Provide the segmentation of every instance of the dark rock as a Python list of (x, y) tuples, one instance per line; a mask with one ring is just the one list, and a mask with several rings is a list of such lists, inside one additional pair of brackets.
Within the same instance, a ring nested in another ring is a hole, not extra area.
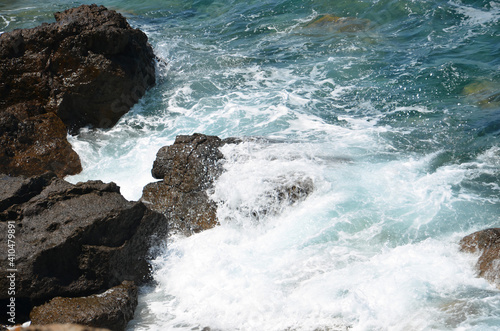
[(0, 34), (0, 126), (0, 171), (14, 175), (22, 174), (30, 176), (50, 170), (61, 176), (81, 171), (80, 161), (65, 139), (67, 130), (74, 134), (84, 126), (107, 128), (113, 126), (144, 94), (155, 82), (154, 54), (145, 34), (137, 29), (132, 29), (123, 16), (102, 6), (92, 5), (84, 5), (55, 14), (56, 22), (31, 29), (17, 30)]
[[(91, 181), (74, 185), (48, 174), (33, 178), (0, 176), (0, 233), (7, 233), (8, 229), (14, 229), (15, 233), (16, 303), (17, 313), (29, 311), (32, 304), (39, 304), (58, 296), (69, 297), (84, 296), (100, 292), (120, 284), (125, 280), (131, 280), (139, 284), (149, 279), (150, 266), (148, 262), (151, 248), (155, 236), (162, 238), (167, 234), (167, 222), (164, 216), (146, 208), (143, 203), (127, 201), (119, 192), (119, 187), (112, 183), (106, 184), (99, 181)], [(7, 269), (7, 260), (3, 259), (0, 274), (0, 288), (8, 288)], [(7, 239), (0, 243), (0, 251), (7, 252)], [(0, 295), (1, 304), (8, 299), (7, 291), (3, 291)]]
[(137, 305), (137, 288), (133, 282), (125, 281), (120, 285), (112, 288), (103, 293), (85, 297), (69, 298), (57, 297), (45, 304), (35, 307), (30, 314), (30, 319), (33, 325), (60, 324), (70, 323), (95, 327), (106, 328), (115, 331), (119, 331), (124, 330), (127, 324), (133, 317), (135, 309)]
[(270, 216), (280, 214), (285, 207), (293, 205), (302, 201), (313, 192), (314, 188), (313, 180), (312, 179), (301, 174), (291, 174), (287, 176), (280, 177), (272, 179), (272, 183), (273, 189), (265, 192), (264, 194), (266, 198), (264, 200), (265, 204), (260, 206), (258, 205), (249, 207), (248, 215), (258, 220), (266, 216)]
[(189, 136), (182, 135), (177, 137), (173, 145), (162, 147), (158, 152), (152, 171), (153, 177), (164, 180), (159, 182), (151, 183), (144, 188), (141, 200), (151, 209), (165, 214), (170, 223), (169, 227), (174, 231), (179, 231), (187, 235), (211, 228), (218, 224), (216, 217), (216, 204), (209, 199), (206, 191), (212, 186), (214, 181), (223, 171), (219, 161), (224, 157), (219, 148), (225, 144), (239, 142), (234, 139), (222, 140), (218, 137), (199, 134), (194, 134)]
[(52, 324), (50, 325), (35, 325), (24, 328), (22, 328), (18, 331), (111, 331), (108, 329), (91, 327), (74, 324)]
[(478, 275), (486, 279), (500, 289), (500, 228), (489, 228), (491, 229), (482, 230), (471, 234), (465, 237), (460, 241), (461, 249), (462, 251), (470, 253), (480, 253), (480, 255), (477, 263)]
[(0, 108), (4, 108), (31, 100), (43, 107), (45, 111), (55, 112), (72, 132), (76, 132), (79, 128), (89, 125), (96, 127), (109, 127), (116, 123), (121, 116), (129, 110), (155, 81), (154, 54), (145, 34), (137, 29), (132, 29), (121, 14), (98, 5), (82, 6), (54, 14), (56, 22), (31, 29), (17, 30), (0, 35), (0, 95), (5, 96), (0, 102)]

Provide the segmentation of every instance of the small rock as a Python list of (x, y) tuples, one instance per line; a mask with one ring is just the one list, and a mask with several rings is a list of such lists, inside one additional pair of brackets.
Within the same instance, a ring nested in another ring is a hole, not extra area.
[[(24, 328), (20, 328), (20, 330), (18, 331), (110, 331), (109, 329), (89, 327), (90, 326), (85, 326), (74, 324), (52, 324), (48, 325), (35, 325)], [(19, 330), (14, 330), (17, 331)]]
[(135, 309), (137, 305), (137, 288), (133, 282), (125, 281), (120, 285), (112, 288), (103, 293), (84, 297), (77, 297), (69, 298), (57, 297), (42, 305), (34, 308), (30, 314), (31, 323), (35, 325), (58, 324), (64, 324), (69, 323), (102, 328), (107, 328), (113, 331), (120, 331), (124, 330), (127, 324), (133, 317)]
[(500, 289), (500, 228), (489, 228), (491, 229), (482, 230), (469, 235), (463, 238), (460, 242), (461, 250), (470, 253), (481, 253), (477, 263), (478, 275), (486, 279)]

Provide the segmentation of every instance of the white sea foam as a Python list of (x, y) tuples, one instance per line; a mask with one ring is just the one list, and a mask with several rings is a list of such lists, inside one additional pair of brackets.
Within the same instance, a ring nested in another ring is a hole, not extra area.
[[(420, 116), (430, 118), (442, 115), (431, 103), (402, 100), (383, 105), (368, 95), (384, 89), (367, 90), (367, 83), (377, 71), (357, 69), (370, 63), (374, 44), (369, 47), (328, 40), (334, 50), (309, 53), (313, 46), (295, 40), (292, 29), (312, 17), (305, 17), (288, 24), (249, 24), (246, 39), (253, 31), (262, 35), (249, 50), (239, 44), (232, 49), (238, 39), (217, 40), (203, 37), (185, 27), (146, 28), (155, 44), (155, 52), (169, 61), (168, 68), (160, 70), (160, 86), (123, 118), (114, 129), (90, 131), (68, 139), (83, 159), (85, 172), (69, 180), (99, 179), (117, 182), (128, 199), (138, 199), (145, 184), (153, 180), (150, 171), (157, 149), (173, 142), (177, 134), (202, 133), (246, 138), (242, 144), (224, 146), (224, 172), (209, 193), (218, 206), (219, 227), (188, 237), (173, 237), (154, 263), (155, 287), (142, 289), (136, 316), (128, 330), (191, 330), (207, 326), (215, 330), (469, 330), (496, 329), (500, 314), (500, 296), (497, 290), (476, 275), (474, 267), (476, 257), (459, 252), (458, 241), (465, 235), (488, 226), (498, 226), (498, 189), (499, 147), (493, 147), (464, 161), (439, 159), (448, 152), (437, 148), (426, 154), (396, 149), (393, 136), (405, 138), (409, 144), (420, 144), (410, 136), (422, 128), (417, 120), (410, 125), (391, 126), (390, 116), (409, 121)], [(278, 193), (295, 184), (313, 190), (293, 203)], [(411, 55), (392, 80), (401, 84), (400, 75), (414, 76), (401, 70), (422, 66), (422, 59)], [(301, 59), (288, 61), (272, 55), (282, 51), (288, 55), (303, 52), (312, 59), (308, 62)], [(493, 24), (489, 17), (477, 19), (464, 12), (464, 24)], [(454, 7), (457, 13), (470, 7), (460, 4)], [(254, 15), (256, 21), (266, 15), (259, 12)], [(226, 33), (232, 26), (225, 24), (221, 33)], [(266, 62), (267, 56), (277, 62)]]
[[(219, 227), (188, 238), (177, 238), (171, 242), (166, 252), (155, 261), (157, 288), (142, 298), (142, 312), (155, 322), (141, 327), (141, 316), (132, 326), (136, 331), (151, 328), (189, 330), (196, 326), (225, 330), (311, 330), (328, 326), (335, 330), (373, 330), (474, 329), (484, 314), (499, 312), (494, 303), (500, 300), (498, 292), (483, 279), (475, 277), (474, 262), (477, 257), (460, 253), (456, 242), (467, 233), (456, 229), (458, 220), (439, 219), (445, 209), (455, 213), (454, 203), (468, 200), (459, 194), (454, 193), (453, 188), (471, 175), (469, 166), (445, 166), (432, 173), (426, 173), (427, 166), (437, 155), (433, 154), (417, 159), (412, 158), (368, 163), (346, 157), (347, 147), (327, 148), (332, 143), (284, 143), (256, 140), (224, 147), (225, 171), (216, 184), (211, 196), (218, 204)], [(315, 189), (303, 202), (279, 207), (279, 212), (258, 218), (251, 211), (274, 208), (269, 192), (282, 184), (282, 178), (297, 182), (311, 177)], [(478, 159), (495, 157), (497, 150), (490, 150)]]

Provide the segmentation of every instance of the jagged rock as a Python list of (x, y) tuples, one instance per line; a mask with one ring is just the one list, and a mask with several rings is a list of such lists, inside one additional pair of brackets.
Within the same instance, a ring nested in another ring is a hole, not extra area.
[(460, 241), (461, 249), (462, 251), (472, 253), (481, 253), (477, 263), (478, 275), (486, 279), (500, 289), (500, 228), (489, 228), (491, 229), (482, 230), (471, 234), (465, 237)]
[(154, 54), (145, 34), (137, 29), (132, 29), (123, 16), (102, 6), (92, 5), (82, 6), (54, 14), (56, 22), (29, 29), (20, 29), (0, 34), (0, 123), (0, 172), (16, 175), (37, 175), (49, 170), (61, 176), (78, 173), (81, 169), (80, 160), (66, 140), (66, 132), (77, 133), (80, 128), (87, 126), (107, 128), (113, 126), (144, 94), (155, 82)]
[(215, 136), (209, 136), (201, 134), (194, 134), (189, 136), (183, 135), (177, 137), (173, 145), (162, 147), (158, 152), (152, 171), (153, 177), (164, 180), (159, 182), (151, 183), (145, 186), (141, 200), (151, 209), (166, 214), (170, 229), (174, 231), (179, 231), (187, 235), (213, 227), (217, 224), (215, 203), (209, 199), (206, 191), (212, 186), (214, 181), (223, 171), (219, 161), (224, 157), (219, 148), (225, 144), (239, 142), (233, 138), (223, 140)]
[[(189, 136), (178, 136), (173, 145), (162, 147), (158, 152), (152, 171), (153, 177), (164, 180), (148, 184), (144, 188), (141, 200), (148, 208), (166, 215), (169, 222), (169, 230), (187, 235), (211, 228), (218, 224), (217, 215), (217, 204), (209, 198), (207, 193), (213, 186), (215, 181), (223, 172), (222, 161), (224, 157), (219, 148), (229, 143), (240, 143), (241, 139), (233, 138), (221, 139), (215, 136), (208, 136), (200, 134), (194, 134)], [(244, 203), (237, 207), (242, 215), (258, 219), (265, 216), (278, 214), (286, 207), (297, 203), (303, 200), (313, 191), (314, 187), (312, 179), (302, 174), (289, 174), (291, 175), (269, 179), (271, 189), (262, 193), (261, 205), (253, 201), (248, 205)]]
[[(101, 292), (128, 280), (135, 281), (138, 285), (148, 279), (150, 268), (148, 261), (155, 234), (160, 239), (167, 234), (167, 222), (164, 216), (146, 208), (143, 203), (127, 201), (119, 192), (119, 187), (113, 183), (106, 184), (99, 181), (91, 181), (74, 185), (56, 177), (54, 173), (32, 178), (0, 176), (0, 233), (7, 233), (8, 229), (15, 229), (15, 264), (7, 266), (8, 260), (2, 259), (0, 274), (0, 288), (8, 288), (8, 269), (16, 268), (16, 313), (21, 316), (29, 311), (32, 305), (40, 304), (57, 296), (71, 297), (88, 295)], [(7, 291), (3, 291), (0, 295), (1, 305), (9, 299)], [(0, 251), (7, 252), (7, 240), (0, 241)]]
[(133, 282), (125, 281), (120, 285), (112, 288), (103, 293), (85, 297), (69, 298), (57, 297), (45, 304), (35, 307), (30, 314), (31, 323), (37, 325), (56, 324), (63, 324), (70, 323), (103, 328), (107, 328), (114, 331), (119, 331), (124, 330), (127, 324), (133, 317), (135, 309), (137, 305), (137, 288)]

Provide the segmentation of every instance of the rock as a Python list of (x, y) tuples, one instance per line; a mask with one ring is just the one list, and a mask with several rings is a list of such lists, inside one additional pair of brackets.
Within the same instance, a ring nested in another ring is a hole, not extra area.
[(24, 328), (20, 328), (19, 331), (111, 331), (108, 329), (91, 327), (74, 324), (52, 324), (50, 325), (35, 325)]
[(312, 20), (305, 25), (306, 28), (314, 28), (331, 31), (332, 32), (355, 32), (367, 30), (370, 24), (370, 21), (366, 19), (361, 19), (354, 17), (340, 17), (328, 14), (324, 14), (317, 17)]
[(166, 215), (169, 222), (170, 230), (181, 232), (187, 235), (211, 228), (218, 224), (216, 217), (216, 204), (209, 199), (206, 190), (212, 187), (214, 180), (223, 172), (219, 161), (224, 157), (219, 148), (225, 144), (238, 142), (232, 138), (223, 140), (215, 136), (209, 136), (201, 134), (194, 134), (189, 136), (182, 135), (177, 137), (173, 145), (162, 147), (158, 152), (152, 171), (153, 177), (164, 180), (144, 186), (142, 200), (148, 208)]
[[(149, 279), (150, 266), (148, 262), (150, 255), (150, 249), (156, 237), (162, 239), (167, 234), (167, 221), (163, 215), (149, 210), (140, 202), (127, 201), (119, 192), (119, 187), (112, 183), (106, 184), (99, 181), (91, 181), (74, 185), (56, 177), (53, 173), (31, 178), (15, 177), (0, 175), (0, 233), (7, 233), (8, 229), (13, 230), (15, 238), (15, 264), (6, 269), (7, 260), (2, 261), (4, 267), (0, 271), (0, 288), (8, 288), (7, 269), (16, 268), (16, 313), (20, 316), (29, 312), (31, 306), (40, 304), (57, 296), (70, 297), (85, 296), (101, 292), (129, 280), (140, 284)], [(0, 295), (1, 305), (9, 299), (7, 291), (2, 291)], [(0, 241), (0, 250), (7, 253), (7, 240)]]
[(54, 14), (56, 22), (29, 29), (14, 30), (0, 35), (0, 118), (0, 171), (13, 175), (38, 175), (50, 170), (61, 176), (78, 173), (82, 169), (78, 157), (66, 140), (66, 131), (76, 134), (81, 127), (110, 128), (143, 96), (146, 90), (155, 83), (154, 54), (145, 34), (137, 29), (132, 29), (123, 16), (102, 6), (92, 5), (82, 6)]
[(124, 330), (127, 324), (133, 317), (135, 309), (137, 305), (137, 288), (133, 282), (125, 281), (120, 285), (112, 288), (103, 293), (85, 297), (69, 298), (56, 297), (47, 303), (40, 306), (35, 307), (30, 314), (30, 319), (32, 324), (39, 325), (53, 324), (58, 323), (63, 324), (67, 323), (78, 324), (95, 327), (106, 328), (115, 331), (119, 331)]
[[(179, 232), (187, 236), (213, 227), (218, 225), (217, 214), (217, 204), (210, 199), (207, 192), (212, 189), (215, 181), (223, 172), (222, 163), (224, 156), (219, 149), (224, 145), (230, 143), (238, 143), (242, 140), (235, 138), (221, 139), (215, 136), (208, 136), (200, 134), (196, 134), (188, 136), (178, 136), (173, 145), (162, 147), (158, 152), (152, 171), (153, 177), (163, 180), (145, 185), (141, 201), (150, 209), (165, 214), (169, 222), (169, 229), (173, 232)], [(246, 216), (256, 219), (266, 216), (278, 214), (286, 207), (297, 203), (305, 199), (314, 189), (313, 180), (303, 174), (293, 173), (288, 175), (269, 179), (271, 189), (262, 192), (263, 199), (259, 199), (261, 204), (253, 202), (248, 205), (244, 203), (238, 206), (239, 212)]]
[(132, 29), (121, 14), (98, 5), (82, 6), (54, 14), (56, 22), (31, 29), (17, 30), (0, 35), (0, 78), (0, 94), (6, 97), (0, 101), (1, 108), (29, 101), (35, 102), (47, 112), (55, 112), (72, 132), (76, 132), (82, 127), (89, 125), (96, 127), (111, 127), (155, 82), (154, 54), (145, 34), (137, 29)]
[(481, 254), (478, 259), (477, 266), (479, 272), (479, 276), (484, 278), (500, 289), (500, 228), (492, 228), (476, 232), (465, 237), (460, 242), (461, 250), (470, 253), (477, 253)]
[(289, 175), (273, 179), (273, 189), (265, 192), (265, 204), (253, 206), (250, 210), (250, 215), (257, 220), (265, 216), (280, 214), (285, 207), (293, 205), (302, 201), (311, 193), (313, 192), (314, 188), (313, 180), (303, 174), (291, 174)]
[(500, 85), (498, 82), (486, 81), (476, 81), (465, 86), (462, 91), (462, 94), (478, 104), (478, 106), (484, 109), (496, 109), (500, 104)]
[(47, 113), (31, 116), (27, 115), (25, 110), (21, 116), (8, 110), (0, 114), (0, 171), (15, 176), (23, 175), (32, 176), (38, 175), (46, 171), (50, 171), (61, 177), (68, 175), (79, 173), (82, 169), (79, 157), (67, 140), (67, 129), (61, 120), (53, 113)]

